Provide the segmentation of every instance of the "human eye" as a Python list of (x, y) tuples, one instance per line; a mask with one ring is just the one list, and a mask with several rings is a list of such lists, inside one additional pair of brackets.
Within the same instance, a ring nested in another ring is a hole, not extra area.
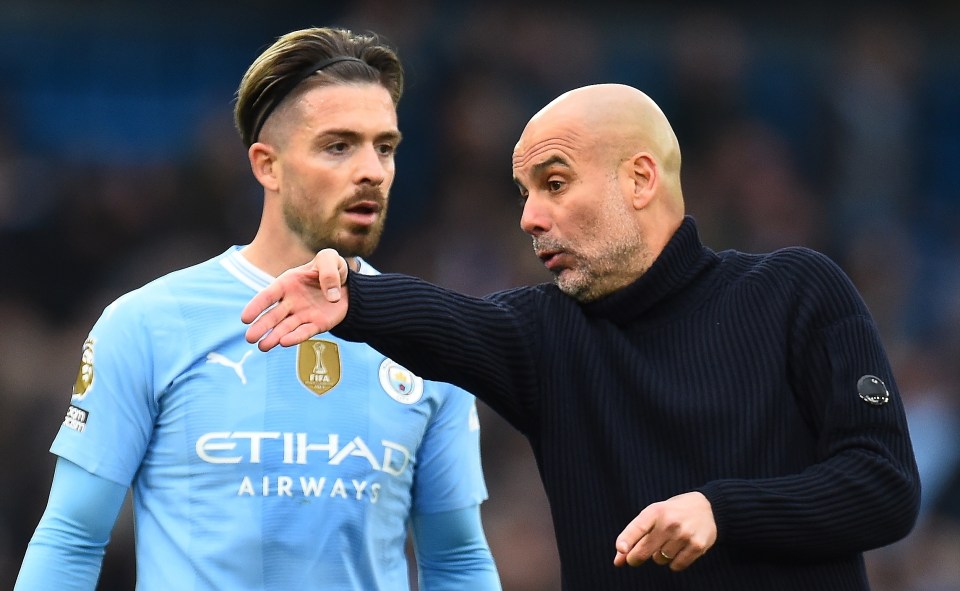
[(545, 187), (552, 193), (556, 193), (562, 191), (566, 184), (564, 180), (555, 178), (550, 178), (545, 183)]
[(350, 144), (345, 141), (338, 141), (327, 144), (326, 151), (335, 154), (342, 154), (348, 152), (350, 148)]
[(382, 143), (377, 146), (378, 153), (382, 156), (392, 156), (396, 154), (397, 150), (397, 145), (392, 143)]

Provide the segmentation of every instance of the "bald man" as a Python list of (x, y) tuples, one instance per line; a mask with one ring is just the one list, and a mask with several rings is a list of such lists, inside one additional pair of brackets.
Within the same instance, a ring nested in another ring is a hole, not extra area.
[(565, 589), (868, 590), (862, 552), (901, 540), (913, 527), (919, 507), (919, 480), (900, 396), (876, 327), (861, 297), (842, 270), (822, 254), (797, 246), (762, 255), (712, 250), (702, 244), (694, 218), (685, 215), (680, 180), (680, 148), (668, 120), (648, 95), (628, 86), (605, 84), (576, 89), (557, 98), (529, 120), (513, 153), (513, 175), (524, 201), (521, 225), (555, 282), (471, 298), (404, 275), (360, 276), (334, 250), (321, 251), (312, 263), (286, 273), (252, 300), (242, 314), (249, 340), (265, 351), (277, 345), (290, 346), (326, 329), (348, 340), (364, 340), (424, 377), (453, 382), (473, 392), (529, 439), (551, 506)]

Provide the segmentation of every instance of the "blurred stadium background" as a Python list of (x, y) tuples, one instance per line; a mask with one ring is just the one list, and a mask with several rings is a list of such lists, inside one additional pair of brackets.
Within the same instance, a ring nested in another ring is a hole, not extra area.
[[(45, 504), (54, 459), (47, 451), (68, 400), (85, 334), (107, 302), (161, 273), (200, 261), (251, 238), (259, 220), (261, 196), (230, 118), (234, 91), (248, 63), (278, 35), (307, 25), (336, 25), (380, 32), (399, 49), (408, 71), (407, 91), (399, 110), (403, 134), (388, 228), (374, 264), (383, 270), (404, 271), (474, 294), (547, 279), (518, 226), (517, 192), (510, 179), (510, 152), (527, 118), (555, 95), (582, 84), (611, 81), (634, 84), (657, 100), (674, 123), (684, 152), (684, 183), (689, 212), (698, 218), (708, 246), (763, 251), (795, 243), (817, 248), (834, 257), (854, 279), (878, 320), (905, 399), (924, 486), (921, 522), (910, 538), (866, 556), (876, 591), (960, 590), (960, 106), (960, 6), (869, 2), (757, 8), (745, 3), (568, 3), (355, 1), (350, 3), (175, 0), (162, 2), (4, 0), (0, 15), (0, 393), (0, 588), (12, 587), (24, 549)], [(491, 497), (484, 507), (485, 525), (507, 591), (558, 590), (556, 551), (544, 496), (525, 440), (482, 406), (484, 460)], [(108, 550), (100, 590), (133, 589), (132, 529), (125, 511)]]

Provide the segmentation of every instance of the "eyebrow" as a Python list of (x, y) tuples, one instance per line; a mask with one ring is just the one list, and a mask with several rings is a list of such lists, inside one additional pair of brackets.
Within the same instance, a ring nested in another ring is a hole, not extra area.
[[(570, 168), (569, 162), (563, 157), (559, 155), (554, 155), (541, 162), (536, 164), (531, 168), (531, 177), (537, 177), (543, 174), (545, 170), (555, 165), (559, 165), (565, 168)], [(519, 188), (524, 188), (518, 177), (514, 176), (514, 182)]]
[[(362, 139), (362, 134), (350, 129), (327, 129), (317, 137), (338, 137), (356, 142)], [(398, 131), (389, 131), (376, 134), (374, 140), (377, 141), (389, 140), (398, 143), (402, 140), (402, 134)]]
[(544, 161), (533, 166), (531, 173), (534, 175), (538, 175), (543, 174), (544, 170), (554, 165), (560, 165), (566, 168), (570, 168), (570, 165), (566, 159), (558, 155), (554, 155)]

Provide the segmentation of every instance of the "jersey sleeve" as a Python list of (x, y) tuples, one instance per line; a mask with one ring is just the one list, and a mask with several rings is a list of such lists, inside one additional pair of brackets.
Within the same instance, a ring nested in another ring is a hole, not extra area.
[(433, 514), (415, 515), (411, 520), (411, 527), (415, 540), (415, 550), (418, 568), (419, 590), (424, 591), (437, 591), (469, 589), (473, 591), (500, 591), (501, 586), (497, 569), (483, 531), (479, 507), (473, 507)]
[(122, 506), (127, 488), (114, 482), (94, 475), (61, 457), (57, 463), (47, 507), (29, 544), (15, 586), (15, 591), (26, 591), (56, 589), (66, 591), (94, 590), (98, 580), (106, 545)]
[(437, 393), (438, 407), (428, 426), (417, 455), (417, 466), (413, 486), (413, 512), (422, 514), (435, 513), (477, 505), (487, 498), (487, 491), (482, 471), (480, 451), (480, 428), (475, 398), (464, 390), (445, 383), (425, 381), (425, 387), (433, 389)]
[(142, 294), (134, 292), (122, 297), (107, 307), (92, 329), (83, 345), (78, 374), (66, 416), (51, 447), (51, 451), (94, 474), (125, 486), (129, 486), (140, 464), (151, 436), (158, 409), (153, 386), (153, 360), (149, 318), (146, 312), (149, 308)]

